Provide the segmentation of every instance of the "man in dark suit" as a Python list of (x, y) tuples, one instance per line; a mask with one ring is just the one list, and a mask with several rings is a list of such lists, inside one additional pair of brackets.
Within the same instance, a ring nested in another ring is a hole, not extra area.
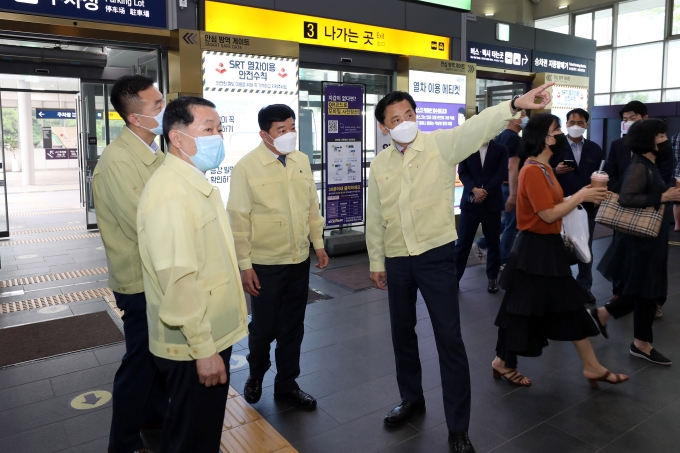
[[(608, 173), (610, 179), (609, 184), (609, 189), (618, 192), (619, 188), (618, 186), (624, 175), (626, 170), (631, 162), (632, 154), (625, 144), (625, 136), (612, 142), (607, 158), (606, 172)], [(635, 122), (644, 119), (648, 118), (648, 110), (645, 104), (639, 101), (631, 101), (620, 109), (619, 113), (626, 130)], [(665, 181), (670, 185), (674, 172), (673, 153), (663, 153), (658, 156), (656, 163)]]
[[(606, 157), (600, 146), (593, 142), (584, 138), (583, 134), (587, 128), (590, 115), (585, 110), (578, 108), (567, 113), (567, 138), (568, 146), (553, 155), (551, 159), (551, 165), (554, 169), (565, 196), (571, 196), (585, 186), (589, 185), (592, 173), (599, 170), (601, 163)], [(596, 299), (590, 291), (592, 284), (592, 259), (590, 263), (578, 262), (579, 273), (576, 279), (581, 286), (588, 291), (591, 303), (595, 303)], [(591, 203), (584, 203), (583, 206), (587, 213), (590, 237), (589, 242), (589, 247), (592, 256), (592, 240), (595, 224), (596, 206)]]
[(460, 163), (458, 167), (459, 178), (464, 183), (464, 190), (460, 206), (461, 212), (458, 230), (458, 238), (455, 249), (455, 258), (458, 282), (462, 279), (475, 235), (480, 223), (487, 242), (488, 254), (486, 271), (488, 279), (488, 291), (495, 294), (498, 290), (497, 278), (500, 266), (500, 240), (501, 228), (500, 213), (505, 207), (501, 186), (506, 177), (508, 165), (508, 152), (506, 147), (491, 140), (479, 150)]

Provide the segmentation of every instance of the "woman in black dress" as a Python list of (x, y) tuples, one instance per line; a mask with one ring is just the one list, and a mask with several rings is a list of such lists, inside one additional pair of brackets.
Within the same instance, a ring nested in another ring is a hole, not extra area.
[(652, 326), (658, 304), (664, 304), (667, 294), (668, 235), (672, 209), (670, 202), (680, 201), (680, 189), (667, 187), (655, 163), (661, 152), (668, 152), (666, 130), (666, 123), (657, 119), (645, 119), (637, 122), (630, 128), (625, 142), (634, 155), (632, 161), (625, 173), (621, 184), (619, 202), (622, 207), (639, 208), (665, 206), (664, 220), (657, 238), (645, 238), (622, 234), (616, 235), (598, 267), (599, 271), (622, 290), (619, 298), (603, 307), (591, 309), (591, 314), (604, 327), (612, 315), (615, 319), (634, 311), (634, 340), (630, 347), (630, 354), (660, 365), (671, 365), (671, 360), (652, 347), (653, 337)]
[(562, 218), (583, 202), (601, 202), (606, 195), (606, 189), (586, 187), (564, 201), (563, 192), (549, 164), (553, 151), (569, 145), (560, 128), (560, 119), (553, 115), (540, 114), (532, 117), (523, 131), (522, 146), (527, 159), (520, 172), (516, 210), (519, 233), (507, 261), (500, 283), (506, 291), (495, 322), (498, 328), (497, 356), (492, 364), (494, 378), (503, 377), (515, 385), (528, 386), (531, 381), (516, 370), (517, 355), (533, 357), (539, 356), (549, 340), (572, 341), (584, 365), (584, 375), (593, 387), (599, 381), (616, 384), (626, 381), (628, 376), (611, 373), (598, 362), (588, 337), (600, 334), (598, 327), (584, 307), (589, 299), (588, 293), (573, 278), (563, 240), (560, 235)]

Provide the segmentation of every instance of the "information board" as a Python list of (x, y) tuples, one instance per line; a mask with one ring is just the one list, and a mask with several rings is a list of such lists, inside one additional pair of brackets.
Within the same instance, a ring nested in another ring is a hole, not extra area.
[(204, 97), (214, 103), (221, 118), (225, 148), (225, 159), (219, 167), (205, 174), (211, 183), (219, 188), (224, 204), (228, 201), (231, 172), (235, 164), (246, 154), (257, 147), (261, 141), (259, 134), (258, 113), (261, 108), (271, 104), (284, 104), (290, 106), (297, 115), (298, 109), (298, 59), (204, 51), (202, 59)]
[(364, 219), (364, 184), (363, 171), (364, 149), (364, 87), (359, 85), (333, 84), (325, 84), (324, 89), (324, 111), (323, 122), (325, 129), (325, 170), (326, 182), (324, 194), (326, 227), (331, 227), (362, 223)]
[(445, 129), (455, 127), (465, 121), (466, 81), (466, 75), (440, 73), (409, 70), (409, 92), (416, 102), (417, 106), (416, 112), (420, 131), (427, 132), (439, 129)]
[(581, 76), (588, 77), (588, 60), (583, 58), (573, 57), (537, 51), (533, 51), (533, 72), (547, 72)]
[(481, 66), (493, 67), (530, 72), (532, 64), (532, 50), (520, 48), (515, 48), (471, 41), (467, 42), (467, 61), (476, 63)]
[(77, 148), (45, 148), (45, 156), (46, 160), (78, 159), (78, 152)]
[(572, 110), (578, 108), (588, 111), (588, 89), (584, 87), (554, 85), (552, 88), (552, 107), (550, 112), (560, 118), (562, 122), (562, 130), (566, 132), (567, 113)]
[[(416, 112), (420, 132), (429, 132), (439, 129), (450, 129), (464, 123), (465, 119), (466, 95), (466, 75), (456, 74), (409, 70), (409, 92), (417, 104)], [(454, 197), (454, 206), (459, 207), (462, 194), (462, 185), (456, 174), (456, 187)]]
[(0, 5), (0, 10), (55, 17), (60, 17), (146, 27), (166, 28), (167, 23), (166, 0), (1, 0)]
[(446, 37), (345, 21), (231, 4), (213, 1), (205, 1), (205, 26), (207, 32), (223, 33), (296, 42), (302, 44), (391, 54), (419, 56), (431, 58), (448, 59), (450, 51), (450, 38)]

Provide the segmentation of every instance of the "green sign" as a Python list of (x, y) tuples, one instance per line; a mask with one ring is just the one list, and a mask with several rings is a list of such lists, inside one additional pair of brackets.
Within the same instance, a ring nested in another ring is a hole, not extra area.
[(427, 3), (455, 8), (468, 11), (471, 10), (471, 0), (415, 0), (422, 3)]

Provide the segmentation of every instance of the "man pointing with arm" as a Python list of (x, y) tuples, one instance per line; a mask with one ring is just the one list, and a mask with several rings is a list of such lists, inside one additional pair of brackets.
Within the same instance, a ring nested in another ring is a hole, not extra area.
[(468, 120), (460, 127), (423, 134), (418, 131), (415, 102), (407, 92), (392, 92), (376, 105), (375, 114), (382, 131), (391, 135), (394, 143), (378, 155), (372, 163), (369, 181), (367, 221), (367, 243), (370, 261), (371, 280), (376, 288), (388, 290), (392, 335), (398, 384), (402, 402), (384, 417), (385, 424), (394, 426), (406, 423), (411, 416), (425, 410), (417, 336), (415, 332), (417, 290), (421, 291), (429, 312), (438, 349), (446, 420), (449, 431), (449, 443), (452, 451), (470, 453), (475, 452), (467, 435), (470, 413), (470, 382), (468, 362), (461, 334), (457, 294), (457, 283), (454, 253), (456, 236), (453, 206), (455, 166), (497, 135), (511, 121), (520, 117), (520, 109), (542, 109), (551, 99), (547, 90), (551, 83), (537, 88), (522, 96), (488, 109)]

